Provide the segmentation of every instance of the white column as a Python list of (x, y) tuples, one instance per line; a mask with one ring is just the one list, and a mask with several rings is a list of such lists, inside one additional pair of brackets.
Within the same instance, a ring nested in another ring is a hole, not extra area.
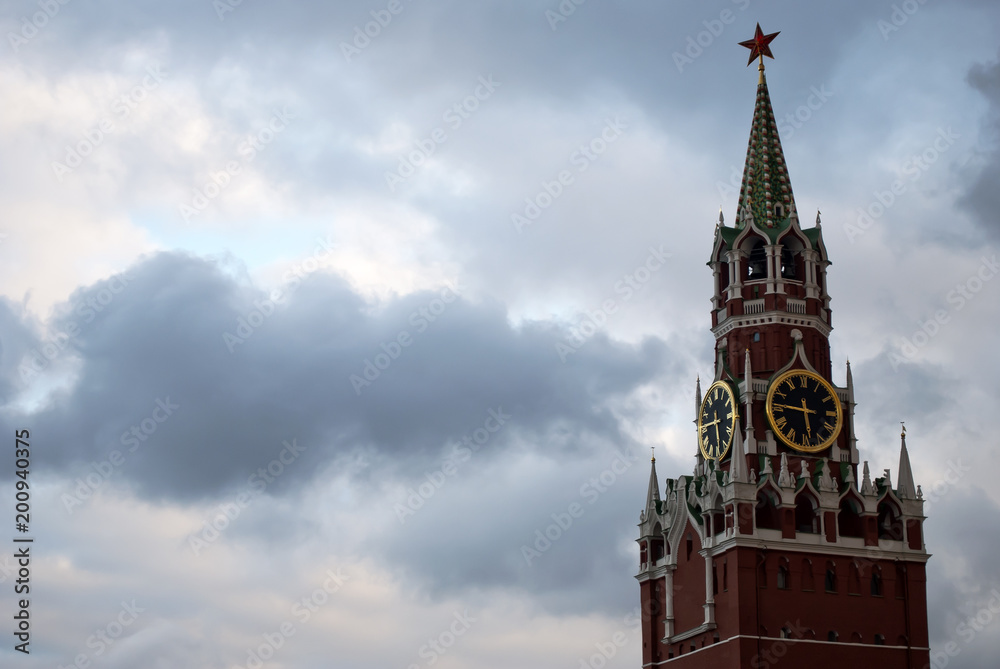
[(665, 576), (665, 591), (664, 614), (665, 623), (664, 638), (671, 638), (674, 633), (673, 585), (673, 569), (667, 568)]
[(780, 274), (780, 265), (779, 246), (775, 245), (767, 245), (765, 248), (768, 266), (767, 279), (767, 286), (766, 293), (784, 293), (784, 286)]
[(705, 623), (714, 623), (714, 604), (713, 581), (713, 570), (712, 572), (713, 559), (710, 555), (706, 555), (706, 593), (705, 614)]

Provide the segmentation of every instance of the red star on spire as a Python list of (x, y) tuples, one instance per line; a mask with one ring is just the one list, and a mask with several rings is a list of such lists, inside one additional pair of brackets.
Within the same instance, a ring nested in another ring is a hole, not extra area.
[(777, 32), (768, 35), (764, 35), (759, 24), (757, 22), (754, 38), (751, 40), (740, 42), (740, 45), (750, 49), (750, 54), (748, 66), (753, 63), (756, 58), (766, 56), (773, 59), (774, 57), (771, 52), (769, 45), (781, 31)]

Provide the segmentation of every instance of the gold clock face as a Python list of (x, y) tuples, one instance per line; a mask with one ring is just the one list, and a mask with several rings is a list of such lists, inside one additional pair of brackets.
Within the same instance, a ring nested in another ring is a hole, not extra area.
[(704, 458), (711, 460), (721, 460), (727, 453), (731, 444), (736, 424), (735, 396), (729, 385), (722, 381), (717, 381), (708, 390), (703, 400), (698, 418), (698, 431), (699, 447)]
[(772, 383), (768, 391), (766, 402), (766, 412), (772, 428), (781, 441), (797, 451), (812, 453), (821, 451), (829, 447), (837, 437), (842, 427), (842, 409), (833, 387), (819, 375), (805, 370), (791, 370), (780, 375)]

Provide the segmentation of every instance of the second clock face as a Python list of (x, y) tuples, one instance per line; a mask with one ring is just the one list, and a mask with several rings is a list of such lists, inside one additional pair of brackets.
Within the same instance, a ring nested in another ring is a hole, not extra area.
[(841, 406), (833, 388), (826, 380), (814, 373), (804, 370), (792, 370), (782, 374), (771, 383), (766, 402), (766, 411), (773, 430), (780, 440), (795, 450), (812, 453), (821, 451), (830, 446), (839, 434), (842, 424)]
[(699, 444), (703, 457), (712, 460), (721, 460), (728, 452), (733, 436), (736, 417), (735, 404), (735, 397), (729, 385), (722, 381), (717, 381), (708, 390), (703, 400), (698, 419), (698, 434)]

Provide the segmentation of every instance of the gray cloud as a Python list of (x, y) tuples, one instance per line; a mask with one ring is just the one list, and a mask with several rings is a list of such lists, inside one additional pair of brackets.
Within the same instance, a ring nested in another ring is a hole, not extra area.
[[(46, 406), (29, 414), (8, 413), (7, 422), (37, 424), (37, 438), (53, 445), (39, 453), (39, 464), (72, 476), (85, 462), (135, 448), (122, 470), (147, 495), (182, 498), (208, 496), (242, 480), (277, 456), (284, 441), (294, 439), (307, 448), (293, 475), (280, 478), (277, 490), (314, 473), (317, 466), (335, 455), (371, 447), (405, 461), (438, 457), (446, 442), (458, 440), (484, 420), (488, 410), (497, 407), (517, 416), (516, 430), (548, 450), (554, 445), (540, 438), (558, 425), (614, 441), (621, 438), (615, 419), (603, 405), (607, 399), (626, 394), (656, 373), (668, 351), (655, 341), (633, 349), (596, 336), (563, 364), (554, 346), (567, 336), (558, 324), (534, 323), (512, 330), (501, 305), (493, 303), (474, 304), (460, 298), (446, 305), (437, 292), (412, 294), (386, 304), (375, 313), (336, 276), (316, 274), (275, 304), (267, 305), (267, 294), (225, 273), (226, 263), (166, 252), (146, 259), (126, 273), (131, 279), (99, 314), (84, 306), (98, 300), (108, 281), (78, 291), (53, 324), (59, 332), (81, 330), (67, 345), (64, 360), (76, 359), (75, 384), (54, 394)], [(9, 318), (3, 342), (24, 328)], [(556, 447), (570, 453), (581, 449), (569, 437)], [(223, 334), (247, 335), (245, 342), (226, 344)], [(250, 332), (237, 329), (241, 318), (260, 325)], [(408, 332), (408, 348), (392, 343)], [(272, 314), (258, 319), (255, 310)]]
[(974, 214), (976, 220), (988, 234), (995, 236), (1000, 233), (1000, 195), (995, 185), (1000, 182), (1000, 62), (995, 62), (976, 65), (968, 73), (968, 83), (988, 100), (989, 107), (982, 126), (979, 147), (978, 173), (972, 178), (972, 182), (958, 202), (962, 206)]

